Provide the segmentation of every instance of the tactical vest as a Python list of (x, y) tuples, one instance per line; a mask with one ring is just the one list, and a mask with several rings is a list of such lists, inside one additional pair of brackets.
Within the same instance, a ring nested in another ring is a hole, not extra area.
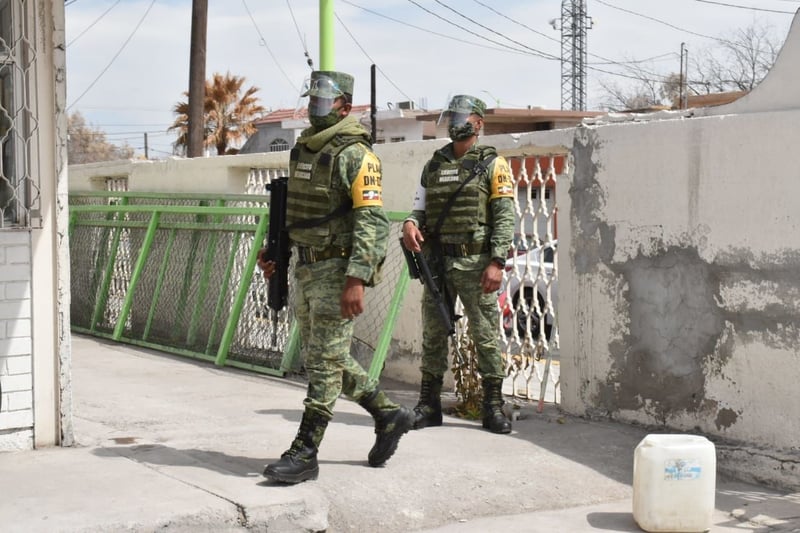
[[(428, 228), (433, 229), (449, 199), (463, 181), (469, 178), (476, 163), (497, 154), (493, 147), (480, 147), (470, 151), (457, 161), (450, 161), (438, 149), (426, 169), (427, 182), (425, 203)], [(488, 200), (490, 191), (483, 186), (485, 182), (480, 175), (474, 177), (461, 189), (452, 206), (446, 214), (440, 230), (440, 234), (457, 233), (472, 233), (481, 225), (489, 225)]]
[[(362, 136), (336, 136), (318, 152), (312, 152), (303, 145), (298, 145), (292, 149), (290, 156), (290, 177), (288, 181), (287, 216), (287, 227), (296, 222), (314, 218), (322, 218), (334, 211), (345, 202), (350, 200), (347, 192), (341, 189), (338, 182), (334, 182), (334, 165), (336, 156), (347, 147), (356, 143), (367, 144)], [(331, 245), (335, 240), (337, 246), (347, 247), (351, 245), (353, 224), (352, 211), (342, 216), (338, 216), (313, 227), (301, 229), (289, 229), (290, 239), (300, 245), (320, 248)]]

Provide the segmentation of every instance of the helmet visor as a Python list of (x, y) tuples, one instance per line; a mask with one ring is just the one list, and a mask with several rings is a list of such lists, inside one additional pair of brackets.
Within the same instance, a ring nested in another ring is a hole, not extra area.
[(469, 116), (473, 113), (469, 112), (459, 112), (447, 110), (440, 115), (437, 125), (445, 125), (448, 127), (459, 127), (467, 123)]
[(327, 76), (320, 76), (314, 78), (310, 81), (309, 88), (302, 96), (312, 96), (334, 99), (345, 94), (335, 80)]
[(438, 125), (446, 125), (449, 127), (458, 127), (464, 125), (471, 114), (476, 113), (476, 109), (480, 109), (479, 105), (472, 97), (460, 95), (453, 98), (450, 102), (447, 108), (439, 117)]

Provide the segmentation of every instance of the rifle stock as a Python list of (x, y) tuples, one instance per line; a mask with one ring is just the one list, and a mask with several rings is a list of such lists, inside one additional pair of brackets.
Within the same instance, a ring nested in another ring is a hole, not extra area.
[(400, 244), (403, 251), (411, 279), (420, 279), (421, 283), (427, 288), (436, 304), (439, 316), (443, 324), (449, 335), (454, 335), (456, 319), (452, 305), (448, 300), (447, 295), (440, 290), (435, 278), (425, 257), (422, 253), (409, 250), (405, 247), (401, 237)]
[(265, 186), (270, 193), (269, 222), (269, 229), (267, 238), (266, 249), (263, 259), (275, 262), (276, 270), (269, 279), (267, 306), (276, 311), (280, 311), (288, 302), (288, 277), (290, 253), (289, 238), (286, 228), (286, 214), (288, 181), (288, 177), (278, 177)]

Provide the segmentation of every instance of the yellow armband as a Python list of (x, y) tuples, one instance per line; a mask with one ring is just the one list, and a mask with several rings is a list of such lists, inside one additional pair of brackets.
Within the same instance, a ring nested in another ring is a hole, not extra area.
[(491, 180), (491, 189), (490, 200), (506, 197), (510, 198), (514, 198), (514, 191), (510, 168), (506, 160), (502, 157), (498, 156), (494, 162), (494, 169)]
[(380, 161), (376, 155), (371, 152), (367, 152), (363, 158), (361, 167), (358, 174), (351, 187), (351, 195), (354, 208), (373, 206), (382, 206), (381, 167)]

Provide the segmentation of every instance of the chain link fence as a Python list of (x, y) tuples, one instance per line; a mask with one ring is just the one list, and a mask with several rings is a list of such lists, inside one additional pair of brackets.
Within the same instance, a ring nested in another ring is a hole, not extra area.
[[(120, 179), (107, 179), (108, 192), (71, 195), (70, 233), (72, 285), (72, 326), (76, 330), (241, 367), (278, 374), (302, 370), (299, 346), (301, 333), (292, 328), (291, 304), (278, 312), (267, 307), (268, 286), (256, 265), (254, 251), (262, 247), (269, 206), (266, 184), (286, 173), (286, 169), (251, 169), (244, 195), (211, 199), (203, 196), (129, 193)], [(388, 254), (382, 270), (382, 282), (366, 291), (366, 312), (355, 320), (352, 353), (371, 373), (381, 373), (392, 329), (389, 315), (403, 299), (397, 293), (405, 266), (397, 239), (390, 239)], [(390, 235), (397, 235), (404, 214), (389, 213), (393, 225)], [(293, 287), (290, 281), (290, 303)]]

